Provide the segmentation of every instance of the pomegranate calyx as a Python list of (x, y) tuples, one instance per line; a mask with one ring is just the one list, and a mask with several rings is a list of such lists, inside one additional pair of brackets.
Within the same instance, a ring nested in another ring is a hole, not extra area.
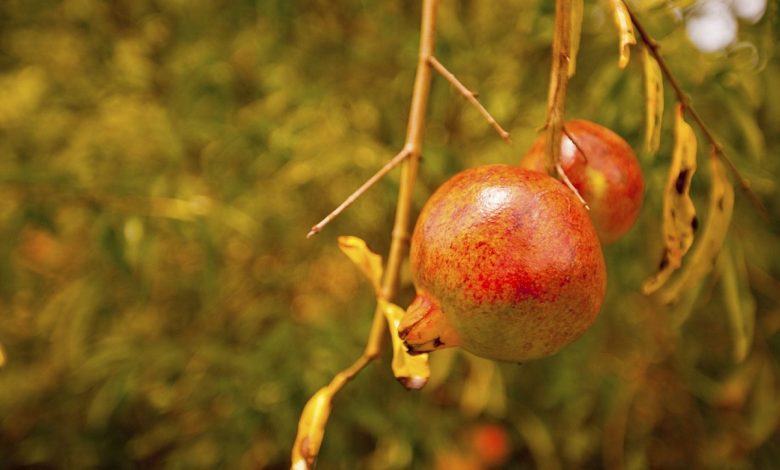
[(404, 342), (410, 354), (421, 354), (449, 347), (458, 346), (460, 342), (458, 336), (439, 307), (437, 302), (429, 297), (426, 293), (418, 293), (402, 318), (399, 327), (399, 336)]

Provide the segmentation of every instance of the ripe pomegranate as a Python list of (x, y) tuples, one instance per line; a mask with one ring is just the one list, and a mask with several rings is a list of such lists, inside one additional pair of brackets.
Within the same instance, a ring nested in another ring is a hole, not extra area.
[[(643, 177), (639, 163), (631, 147), (619, 136), (607, 128), (586, 120), (573, 120), (564, 125), (567, 135), (562, 136), (561, 165), (566, 175), (588, 204), (591, 210), (591, 217), (602, 243), (612, 243), (628, 231), (635, 221), (641, 208), (644, 188)], [(542, 171), (545, 167), (545, 135), (537, 139), (521, 161), (521, 167)]]
[(399, 324), (399, 335), (413, 354), (458, 345), (479, 356), (506, 361), (523, 361), (553, 354), (582, 334), (596, 318), (604, 297), (606, 278), (604, 259), (596, 233), (586, 211), (570, 190), (557, 180), (542, 173), (507, 165), (489, 165), (463, 171), (444, 183), (430, 198), (421, 212), (412, 236), (410, 260), (417, 295)]

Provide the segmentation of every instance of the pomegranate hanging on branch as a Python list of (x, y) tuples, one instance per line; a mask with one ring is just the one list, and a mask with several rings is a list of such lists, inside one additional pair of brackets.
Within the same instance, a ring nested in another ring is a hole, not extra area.
[(508, 165), (489, 165), (463, 171), (444, 183), (430, 198), (420, 214), (412, 237), (410, 259), (417, 295), (400, 323), (399, 333), (411, 352), (420, 353), (451, 346), (459, 346), (477, 355), (493, 359), (519, 362), (553, 354), (582, 334), (595, 320), (604, 298), (606, 279), (604, 259), (596, 232), (586, 210), (570, 189), (546, 174)]

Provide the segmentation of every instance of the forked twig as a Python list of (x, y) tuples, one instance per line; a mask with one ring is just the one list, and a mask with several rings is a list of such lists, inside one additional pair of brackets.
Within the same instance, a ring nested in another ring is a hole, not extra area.
[[(366, 183), (364, 191), (385, 173), (401, 162), (402, 171), (390, 250), (381, 285), (381, 297), (389, 303), (393, 300), (398, 289), (401, 269), (407, 246), (411, 219), (412, 194), (421, 152), (425, 119), (432, 78), (432, 68), (428, 60), (433, 54), (435, 42), (435, 31), (438, 0), (423, 0), (419, 56), (407, 129), (406, 142), (401, 152), (380, 170), (380, 174)], [(380, 354), (386, 333), (385, 318), (383, 310), (378, 301), (365, 350), (353, 364), (336, 375), (333, 380), (310, 399), (303, 411), (299, 425), (298, 432), (292, 451), (291, 468), (296, 470), (313, 468), (315, 464), (330, 409), (332, 399), (348, 381), (354, 377)], [(316, 233), (328, 221), (324, 221), (314, 227), (311, 234)], [(358, 194), (345, 200), (344, 208), (357, 198)], [(314, 412), (307, 416), (307, 409)], [(332, 219), (336, 214), (332, 214), (327, 220)]]
[(437, 72), (451, 83), (469, 102), (475, 106), (478, 110), (504, 141), (511, 144), (511, 138), (509, 133), (500, 125), (480, 102), (477, 97), (477, 94), (469, 89), (458, 80), (456, 76), (437, 60), (435, 56), (430, 56), (428, 62)]

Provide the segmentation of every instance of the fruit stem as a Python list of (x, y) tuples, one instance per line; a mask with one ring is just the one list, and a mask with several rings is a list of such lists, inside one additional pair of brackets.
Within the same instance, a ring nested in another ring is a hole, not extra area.
[(547, 134), (545, 151), (546, 159), (546, 172), (552, 176), (556, 175), (556, 166), (560, 164), (561, 144), (565, 111), (565, 104), (569, 75), (569, 65), (571, 50), (571, 0), (556, 0), (555, 29), (552, 47), (552, 61), (548, 95), (547, 114), (545, 128)]
[(741, 189), (748, 199), (765, 219), (768, 220), (768, 211), (761, 201), (752, 190), (749, 183), (741, 174), (738, 169), (726, 154), (723, 147), (709, 129), (672, 73), (668, 65), (660, 53), (660, 46), (643, 26), (626, 1), (622, 0), (628, 12), (632, 22), (642, 41), (656, 60), (664, 76), (674, 90), (678, 102), (697, 124), (703, 134), (714, 149), (719, 158), (724, 162), (738, 183)]

